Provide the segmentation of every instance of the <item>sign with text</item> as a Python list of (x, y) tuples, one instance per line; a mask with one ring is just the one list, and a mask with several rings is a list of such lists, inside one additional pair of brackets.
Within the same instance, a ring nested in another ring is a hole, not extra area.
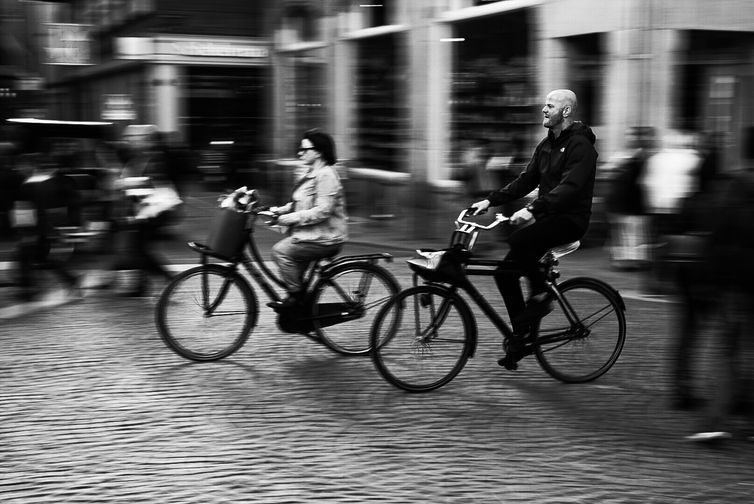
[(103, 98), (102, 119), (109, 121), (132, 121), (136, 119), (136, 111), (132, 100), (130, 94), (105, 94)]
[(54, 65), (92, 65), (91, 54), (89, 32), (91, 25), (74, 24), (64, 23), (47, 23), (48, 39), (48, 44), (45, 50), (47, 57), (46, 63)]

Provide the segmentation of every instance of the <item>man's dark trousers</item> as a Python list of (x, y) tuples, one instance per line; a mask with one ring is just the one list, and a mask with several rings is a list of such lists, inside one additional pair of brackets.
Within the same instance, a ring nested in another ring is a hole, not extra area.
[[(531, 290), (531, 296), (545, 291), (545, 275), (539, 261), (547, 251), (554, 247), (580, 240), (586, 230), (584, 226), (574, 221), (573, 217), (564, 215), (544, 217), (527, 226), (515, 230), (508, 239), (510, 249), (504, 260), (514, 263), (523, 275), (529, 279)], [(515, 319), (524, 310), (525, 304), (518, 271), (514, 272), (502, 271), (495, 276), (495, 280), (504, 300), (509, 314), (513, 323), (513, 331), (517, 334), (523, 334), (528, 331), (528, 327), (516, 324)]]

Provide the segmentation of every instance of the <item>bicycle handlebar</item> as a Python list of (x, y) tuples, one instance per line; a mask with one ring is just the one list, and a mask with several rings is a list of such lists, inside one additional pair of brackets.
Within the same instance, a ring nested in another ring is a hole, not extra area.
[(496, 213), (495, 218), (490, 224), (484, 225), (463, 219), (472, 212), (475, 210), (472, 208), (464, 208), (454, 222), (459, 226), (461, 225), (470, 226), (475, 229), (490, 230), (502, 223), (511, 220), (505, 216), (501, 213)]

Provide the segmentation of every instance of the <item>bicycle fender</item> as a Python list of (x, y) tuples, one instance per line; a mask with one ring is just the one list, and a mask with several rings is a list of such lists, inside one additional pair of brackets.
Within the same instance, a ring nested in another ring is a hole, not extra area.
[(393, 262), (393, 256), (388, 253), (375, 253), (373, 254), (369, 254), (345, 256), (339, 257), (321, 268), (321, 274), (325, 275), (334, 268), (347, 263), (351, 263), (364, 262), (373, 264), (380, 260), (384, 260), (387, 262)]
[(626, 306), (623, 298), (619, 291), (606, 282), (602, 280), (590, 277), (574, 277), (576, 278), (571, 278), (558, 285), (563, 286), (568, 284), (570, 282), (581, 281), (579, 282), (589, 283), (600, 286), (610, 292), (612, 296), (616, 299), (622, 311), (625, 312), (626, 310)]

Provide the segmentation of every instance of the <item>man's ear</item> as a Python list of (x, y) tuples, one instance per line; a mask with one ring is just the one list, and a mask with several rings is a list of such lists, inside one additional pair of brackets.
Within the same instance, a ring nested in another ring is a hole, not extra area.
[(572, 110), (572, 108), (570, 105), (566, 105), (563, 110), (563, 117), (567, 117), (571, 114)]

